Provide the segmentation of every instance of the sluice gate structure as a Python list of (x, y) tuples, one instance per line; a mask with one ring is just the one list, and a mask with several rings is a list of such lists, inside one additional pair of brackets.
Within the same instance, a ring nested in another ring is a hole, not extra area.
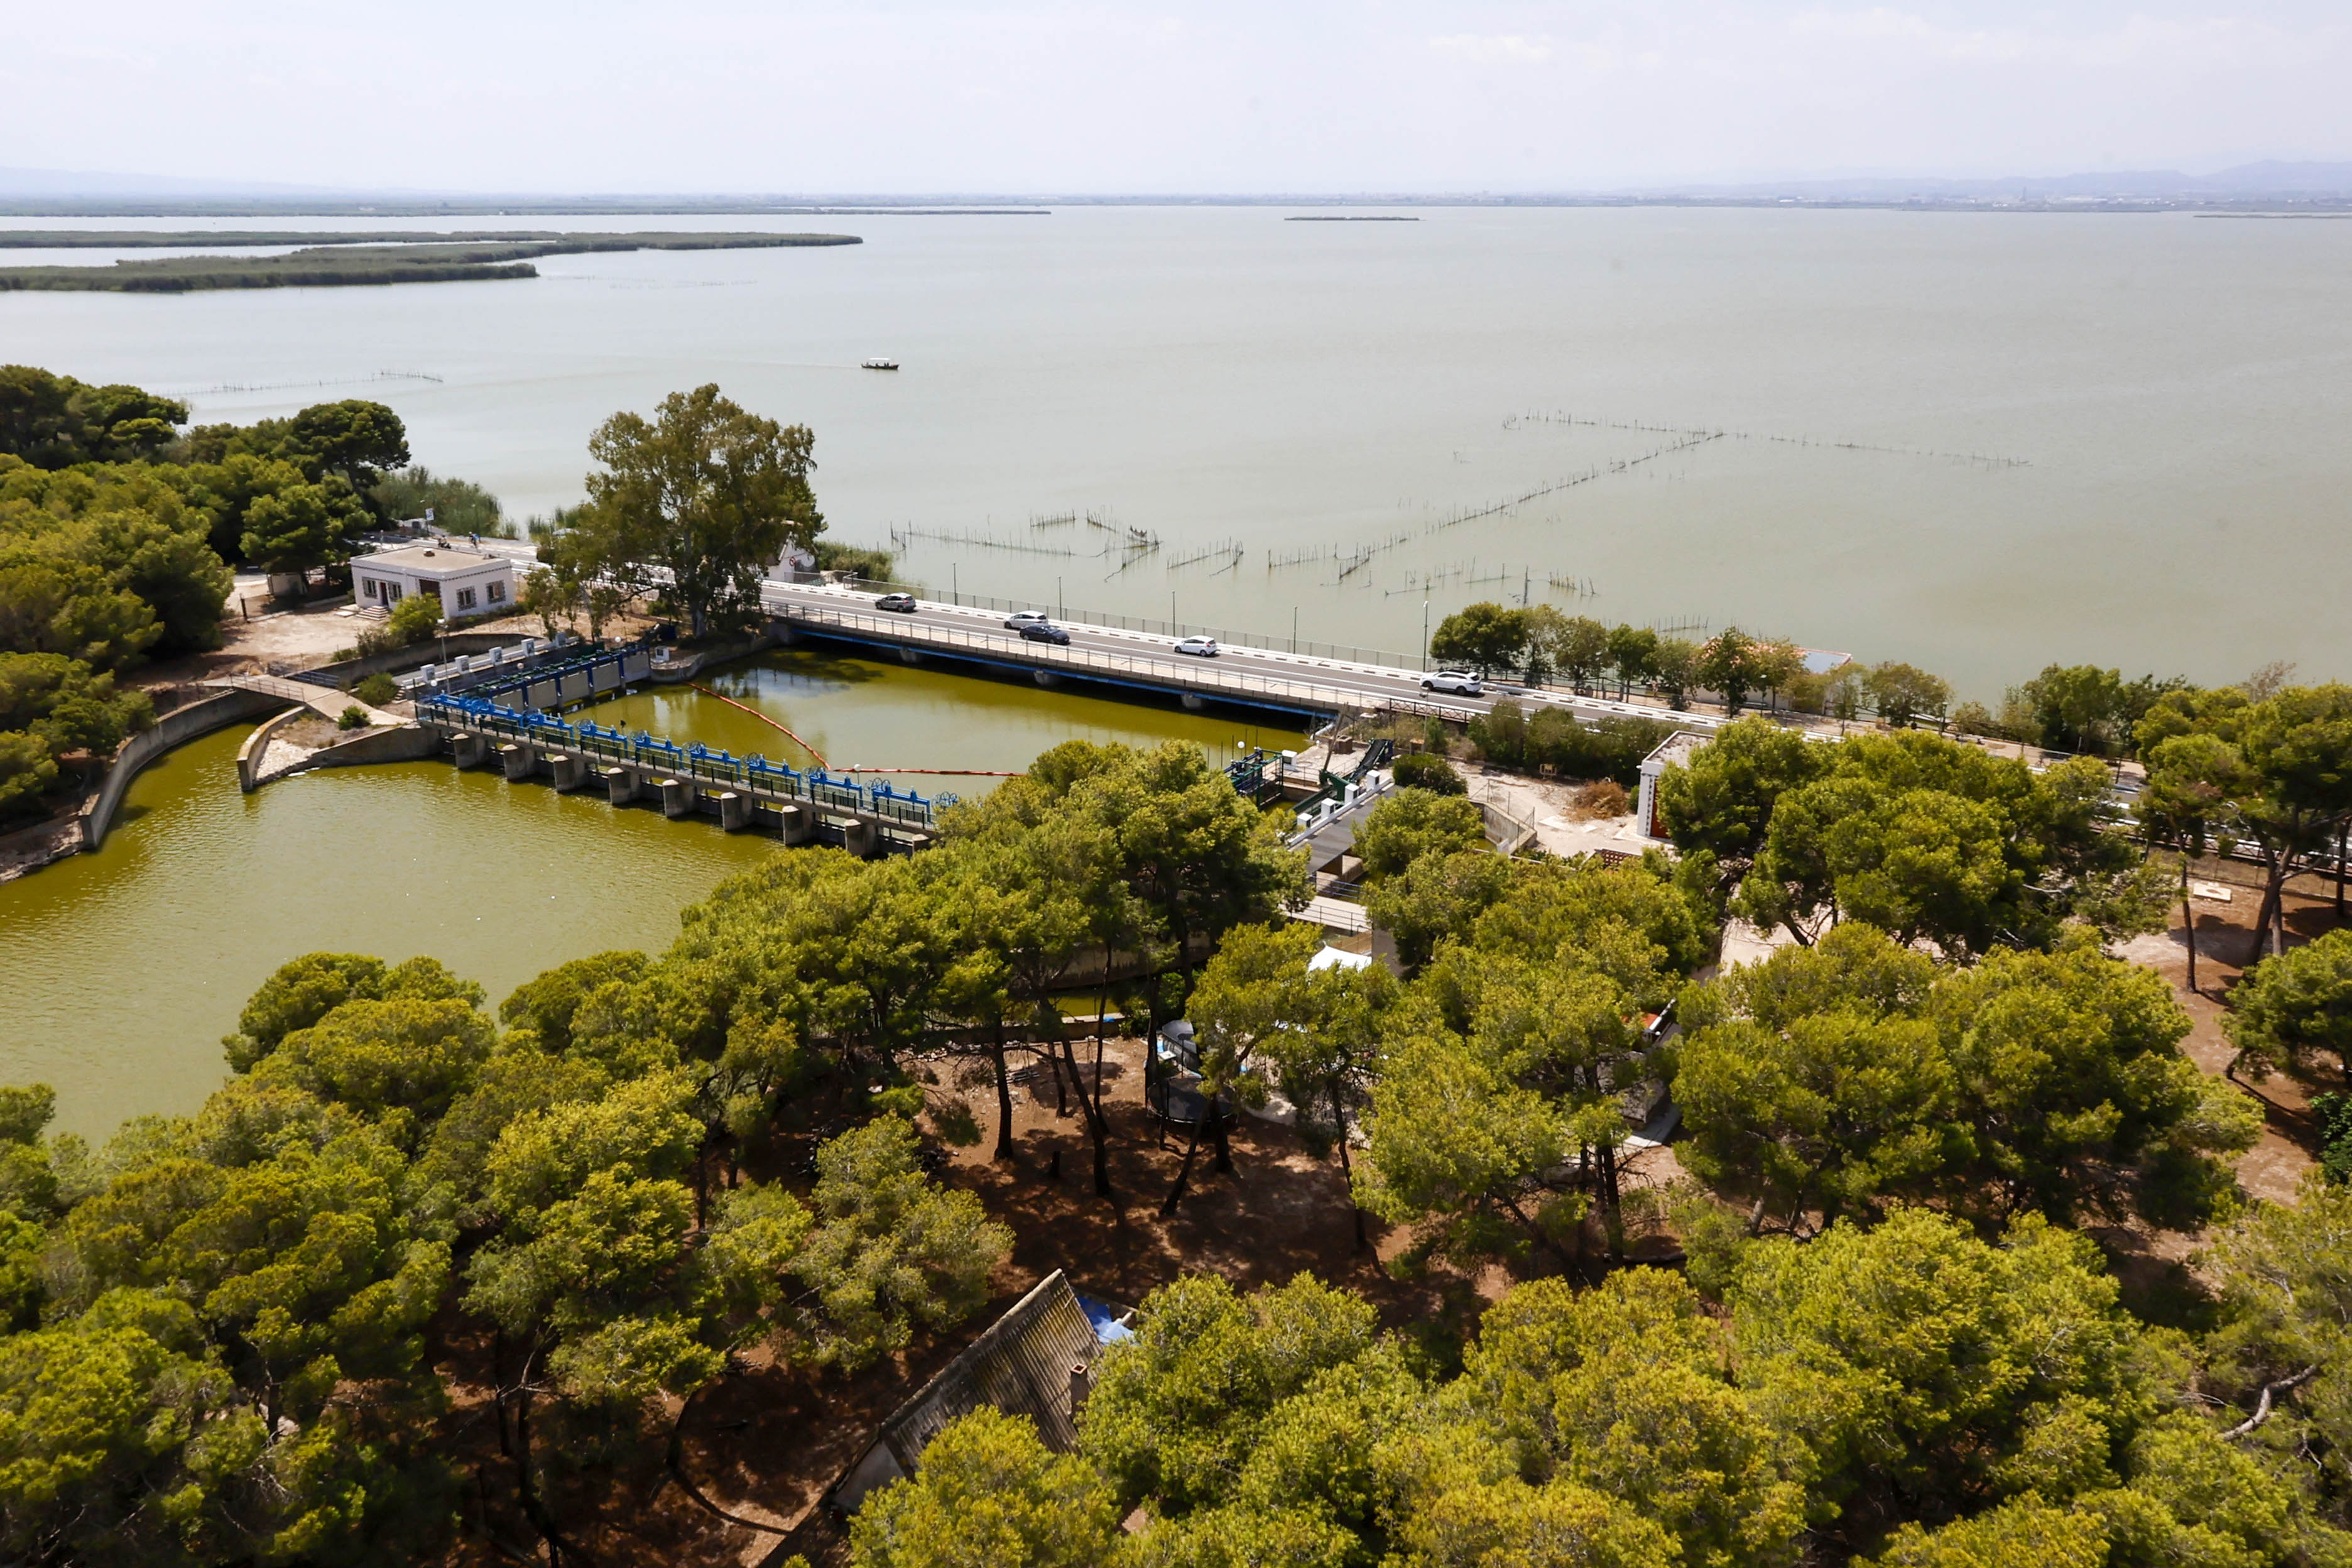
[(787, 845), (834, 844), (861, 855), (913, 851), (931, 842), (939, 813), (958, 798), (898, 790), (887, 781), (865, 784), (816, 768), (803, 772), (758, 754), (738, 757), (723, 750), (562, 718), (554, 710), (618, 691), (651, 674), (650, 650), (633, 647), (589, 654), (458, 692), (425, 691), (415, 700), (417, 721), (445, 736), (460, 768), (495, 763), (510, 782), (545, 776), (558, 792), (601, 792), (614, 805), (655, 805), (668, 817), (713, 816), (726, 831), (771, 831)]

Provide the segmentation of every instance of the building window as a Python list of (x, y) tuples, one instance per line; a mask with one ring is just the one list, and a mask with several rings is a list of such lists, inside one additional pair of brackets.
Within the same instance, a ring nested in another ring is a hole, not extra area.
[(378, 585), (376, 580), (363, 579), (361, 583), (362, 597), (370, 601), (374, 601), (378, 595)]
[(457, 607), (461, 610), (476, 608), (477, 599), (477, 592), (470, 588), (460, 588), (457, 594)]
[(493, 581), (487, 585), (487, 595), (488, 602), (495, 604), (503, 602), (506, 596), (506, 590), (504, 583)]
[(388, 605), (397, 602), (403, 595), (403, 590), (399, 584), (390, 582), (386, 582), (382, 584), (382, 597), (384, 604)]

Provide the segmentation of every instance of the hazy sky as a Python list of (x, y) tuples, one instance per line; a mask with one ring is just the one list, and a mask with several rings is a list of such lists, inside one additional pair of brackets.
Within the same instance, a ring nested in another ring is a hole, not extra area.
[(0, 58), (0, 165), (366, 186), (502, 191), (1173, 192), (1545, 190), (1645, 180), (1835, 172), (2011, 174), (2352, 155), (2352, 7), (2343, 0), (2067, 0), (2060, 5), (1736, 0), (1495, 4), (1348, 0), (1169, 0), (1160, 5), (824, 0), (406, 0), (399, 5), (110, 0), (103, 5), (12, 5)]

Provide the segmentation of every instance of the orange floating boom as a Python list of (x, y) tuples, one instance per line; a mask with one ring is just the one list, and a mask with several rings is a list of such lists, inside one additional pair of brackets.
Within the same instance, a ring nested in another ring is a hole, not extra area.
[(688, 682), (691, 689), (735, 708), (782, 731), (809, 753), (822, 769), (832, 766), (817, 750), (785, 725), (770, 716), (698, 683)]
[(909, 767), (906, 768), (851, 766), (839, 770), (845, 774), (880, 773), (893, 774), (923, 774), (965, 776), (1026, 777), (1025, 772), (1013, 772), (969, 769)]

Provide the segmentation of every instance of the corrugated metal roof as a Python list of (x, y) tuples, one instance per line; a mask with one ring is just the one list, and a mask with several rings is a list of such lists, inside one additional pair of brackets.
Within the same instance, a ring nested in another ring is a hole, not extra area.
[(1062, 1271), (1056, 1270), (1024, 1296), (884, 1422), (874, 1441), (829, 1492), (827, 1501), (843, 1510), (855, 1510), (864, 1494), (847, 1495), (875, 1447), (886, 1448), (902, 1473), (911, 1475), (923, 1450), (947, 1424), (983, 1405), (1031, 1418), (1045, 1444), (1057, 1451), (1069, 1451), (1077, 1444), (1071, 1386), (1072, 1368), (1082, 1365), (1091, 1368), (1102, 1348), (1091, 1322)]

